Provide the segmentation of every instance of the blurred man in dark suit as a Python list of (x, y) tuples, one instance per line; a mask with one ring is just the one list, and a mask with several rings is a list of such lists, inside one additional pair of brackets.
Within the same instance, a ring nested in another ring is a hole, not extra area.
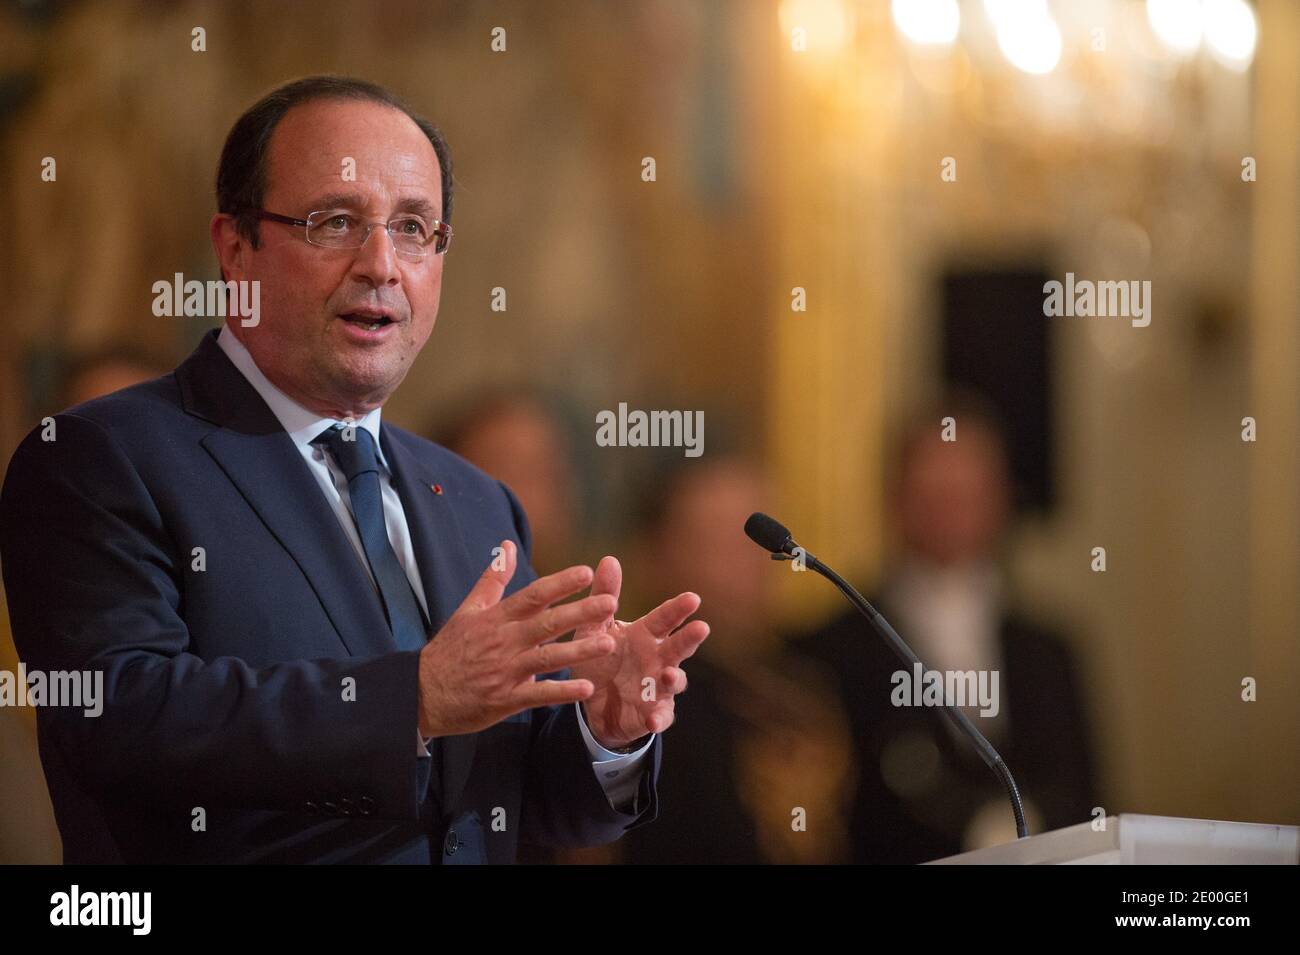
[(742, 532), (746, 517), (771, 494), (761, 469), (742, 456), (723, 453), (674, 467), (655, 482), (637, 539), (645, 545), (638, 576), (657, 590), (690, 578), (710, 607), (711, 637), (691, 663), (691, 693), (681, 701), (672, 737), (664, 739), (668, 765), (660, 782), (663, 804), (657, 824), (628, 834), (617, 846), (625, 862), (672, 864), (780, 863), (826, 863), (846, 860), (844, 813), (852, 755), (845, 719), (805, 661), (790, 658), (774, 619), (773, 563)]
[[(1021, 788), (1032, 832), (1087, 821), (1096, 796), (1084, 698), (1067, 645), (1055, 634), (1010, 611), (998, 560), (1010, 509), (1010, 483), (1001, 435), (992, 418), (971, 407), (956, 414), (956, 440), (944, 440), (937, 413), (904, 434), (891, 483), (891, 515), (897, 520), (901, 549), (873, 603), (908, 642), (928, 669), (999, 673), (997, 716), (979, 716), (979, 707), (967, 707), (967, 715), (1001, 752)], [(965, 738), (959, 737), (938, 709), (894, 705), (892, 674), (906, 668), (856, 611), (848, 611), (814, 634), (797, 641), (798, 649), (826, 665), (852, 721), (860, 778), (850, 823), (855, 860), (866, 863), (916, 863), (1015, 838), (1013, 818), (1005, 792)]]

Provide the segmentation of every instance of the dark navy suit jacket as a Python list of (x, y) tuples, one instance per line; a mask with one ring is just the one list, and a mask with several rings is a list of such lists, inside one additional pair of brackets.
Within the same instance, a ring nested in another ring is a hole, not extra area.
[[(103, 670), (104, 713), (88, 718), (80, 708), (44, 707), (37, 711), (39, 747), (68, 862), (511, 862), (519, 842), (557, 846), (602, 845), (655, 818), (661, 741), (647, 754), (633, 814), (614, 811), (594, 774), (572, 704), (526, 711), (478, 733), (436, 739), (431, 760), (416, 757), (418, 652), (397, 649), (376, 593), (302, 456), (264, 401), (217, 345), (215, 329), (173, 373), (69, 409), (54, 418), (54, 441), (43, 440), (39, 425), (20, 445), (9, 466), (0, 502), (0, 551), (14, 638), (27, 670)], [(380, 439), (405, 511), (435, 634), (474, 585), (501, 539), (513, 539), (527, 558), (531, 544), (526, 517), (510, 490), (449, 451), (384, 421)], [(506, 592), (514, 592), (537, 576), (524, 559)]]

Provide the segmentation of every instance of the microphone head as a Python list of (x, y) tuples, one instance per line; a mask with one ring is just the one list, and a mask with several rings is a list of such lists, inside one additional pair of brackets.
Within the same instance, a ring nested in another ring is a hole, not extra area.
[(771, 517), (760, 512), (754, 512), (747, 520), (744, 526), (744, 530), (748, 537), (761, 547), (773, 553), (790, 553), (795, 545), (789, 530)]

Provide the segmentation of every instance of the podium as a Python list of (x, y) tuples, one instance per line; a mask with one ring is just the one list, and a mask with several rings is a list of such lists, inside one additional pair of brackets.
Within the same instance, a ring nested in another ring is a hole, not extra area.
[(1006, 843), (935, 860), (929, 865), (1027, 865), (1074, 864), (1135, 865), (1162, 864), (1300, 864), (1300, 827), (1132, 814), (1105, 817), (1103, 829), (1094, 828), (1101, 823), (1088, 822)]

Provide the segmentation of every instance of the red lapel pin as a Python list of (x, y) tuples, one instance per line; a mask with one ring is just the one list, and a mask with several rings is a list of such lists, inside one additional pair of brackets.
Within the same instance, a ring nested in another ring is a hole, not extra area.
[(443, 490), (441, 484), (431, 484), (430, 486), (432, 491), (437, 495), (443, 495)]

